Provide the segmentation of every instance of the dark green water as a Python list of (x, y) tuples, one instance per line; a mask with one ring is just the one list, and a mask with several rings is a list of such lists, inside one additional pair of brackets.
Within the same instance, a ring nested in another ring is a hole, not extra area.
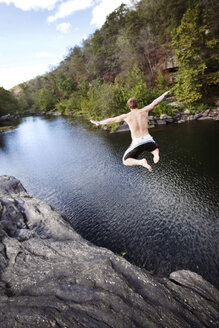
[[(0, 136), (0, 174), (12, 175), (19, 178), (29, 193), (48, 202), (68, 217), (74, 228), (85, 238), (98, 245), (106, 247), (118, 253), (126, 252), (125, 257), (131, 262), (163, 275), (179, 269), (189, 269), (198, 273), (218, 287), (219, 263), (218, 169), (219, 165), (218, 151), (219, 135), (218, 122), (208, 121), (191, 122), (187, 124), (174, 124), (150, 130), (154, 138), (160, 144), (161, 158), (159, 164), (153, 166), (154, 171), (150, 173), (142, 167), (123, 167), (121, 160), (124, 152), (130, 143), (130, 133), (114, 134), (93, 128), (88, 122), (59, 118), (48, 119), (37, 117), (30, 117), (22, 120), (16, 129)], [(146, 154), (148, 160), (152, 163), (150, 154)]]

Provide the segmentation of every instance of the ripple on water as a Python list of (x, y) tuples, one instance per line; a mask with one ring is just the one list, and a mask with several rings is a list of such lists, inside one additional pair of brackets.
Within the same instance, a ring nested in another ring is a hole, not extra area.
[(68, 217), (76, 231), (95, 244), (109, 248), (117, 253), (126, 252), (125, 257), (132, 262), (165, 275), (177, 269), (189, 269), (199, 273), (219, 287), (218, 277), (219, 269), (219, 227), (218, 204), (218, 188), (217, 184), (219, 161), (214, 157), (218, 130), (212, 122), (192, 122), (186, 125), (172, 125), (155, 129), (151, 132), (161, 147), (161, 159), (157, 166), (153, 164), (151, 155), (147, 154), (148, 161), (152, 164), (154, 172), (150, 173), (142, 167), (124, 167), (121, 162), (122, 155), (130, 142), (130, 136), (126, 133), (114, 135), (91, 127), (88, 123), (81, 121), (73, 121), (60, 118), (51, 119), (37, 118), (27, 118), (10, 134), (0, 136), (0, 151), (1, 161), (0, 174), (7, 174), (15, 176), (21, 180), (28, 192), (47, 201)]

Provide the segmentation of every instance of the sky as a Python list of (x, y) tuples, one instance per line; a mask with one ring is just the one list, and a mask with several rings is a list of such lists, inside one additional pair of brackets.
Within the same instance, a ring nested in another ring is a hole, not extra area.
[(0, 86), (9, 89), (16, 85), (48, 72), (55, 67), (67, 56), (69, 52), (75, 45), (82, 46), (84, 41), (98, 29), (102, 26), (105, 21), (107, 15), (124, 3), (128, 5), (133, 5), (133, 0), (27, 0), (0, 0)]

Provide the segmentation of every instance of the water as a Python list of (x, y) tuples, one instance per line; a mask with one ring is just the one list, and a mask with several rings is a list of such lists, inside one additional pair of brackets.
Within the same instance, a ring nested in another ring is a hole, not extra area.
[[(189, 269), (198, 273), (219, 288), (219, 258), (218, 172), (219, 159), (216, 155), (219, 137), (218, 122), (204, 121), (168, 125), (151, 130), (151, 134), (161, 147), (161, 161), (155, 166), (152, 173), (141, 167), (126, 167), (121, 164), (122, 155), (130, 143), (130, 133), (112, 134), (95, 128), (85, 121), (60, 118), (51, 118), (29, 117), (22, 120), (16, 129), (0, 135), (0, 174), (12, 175), (19, 178), (29, 193), (48, 202), (67, 217), (76, 231), (84, 237), (97, 245), (106, 247), (117, 253), (125, 252), (125, 258), (136, 264), (161, 275), (167, 275), (174, 270)], [(147, 157), (151, 163), (151, 156), (147, 153)]]

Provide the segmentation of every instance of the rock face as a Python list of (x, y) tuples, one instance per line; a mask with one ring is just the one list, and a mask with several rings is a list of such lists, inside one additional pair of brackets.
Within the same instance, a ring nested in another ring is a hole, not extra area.
[(19, 181), (13, 177), (1, 176), (0, 181), (0, 318), (1, 327), (7, 328), (24, 327), (48, 327), (121, 328), (140, 327), (144, 328), (163, 327), (219, 327), (219, 293), (212, 285), (196, 274), (185, 270), (172, 273), (169, 279), (154, 277), (147, 271), (134, 266), (121, 257), (115, 255), (109, 250), (94, 246), (78, 235), (61, 215), (47, 204), (28, 195)]

